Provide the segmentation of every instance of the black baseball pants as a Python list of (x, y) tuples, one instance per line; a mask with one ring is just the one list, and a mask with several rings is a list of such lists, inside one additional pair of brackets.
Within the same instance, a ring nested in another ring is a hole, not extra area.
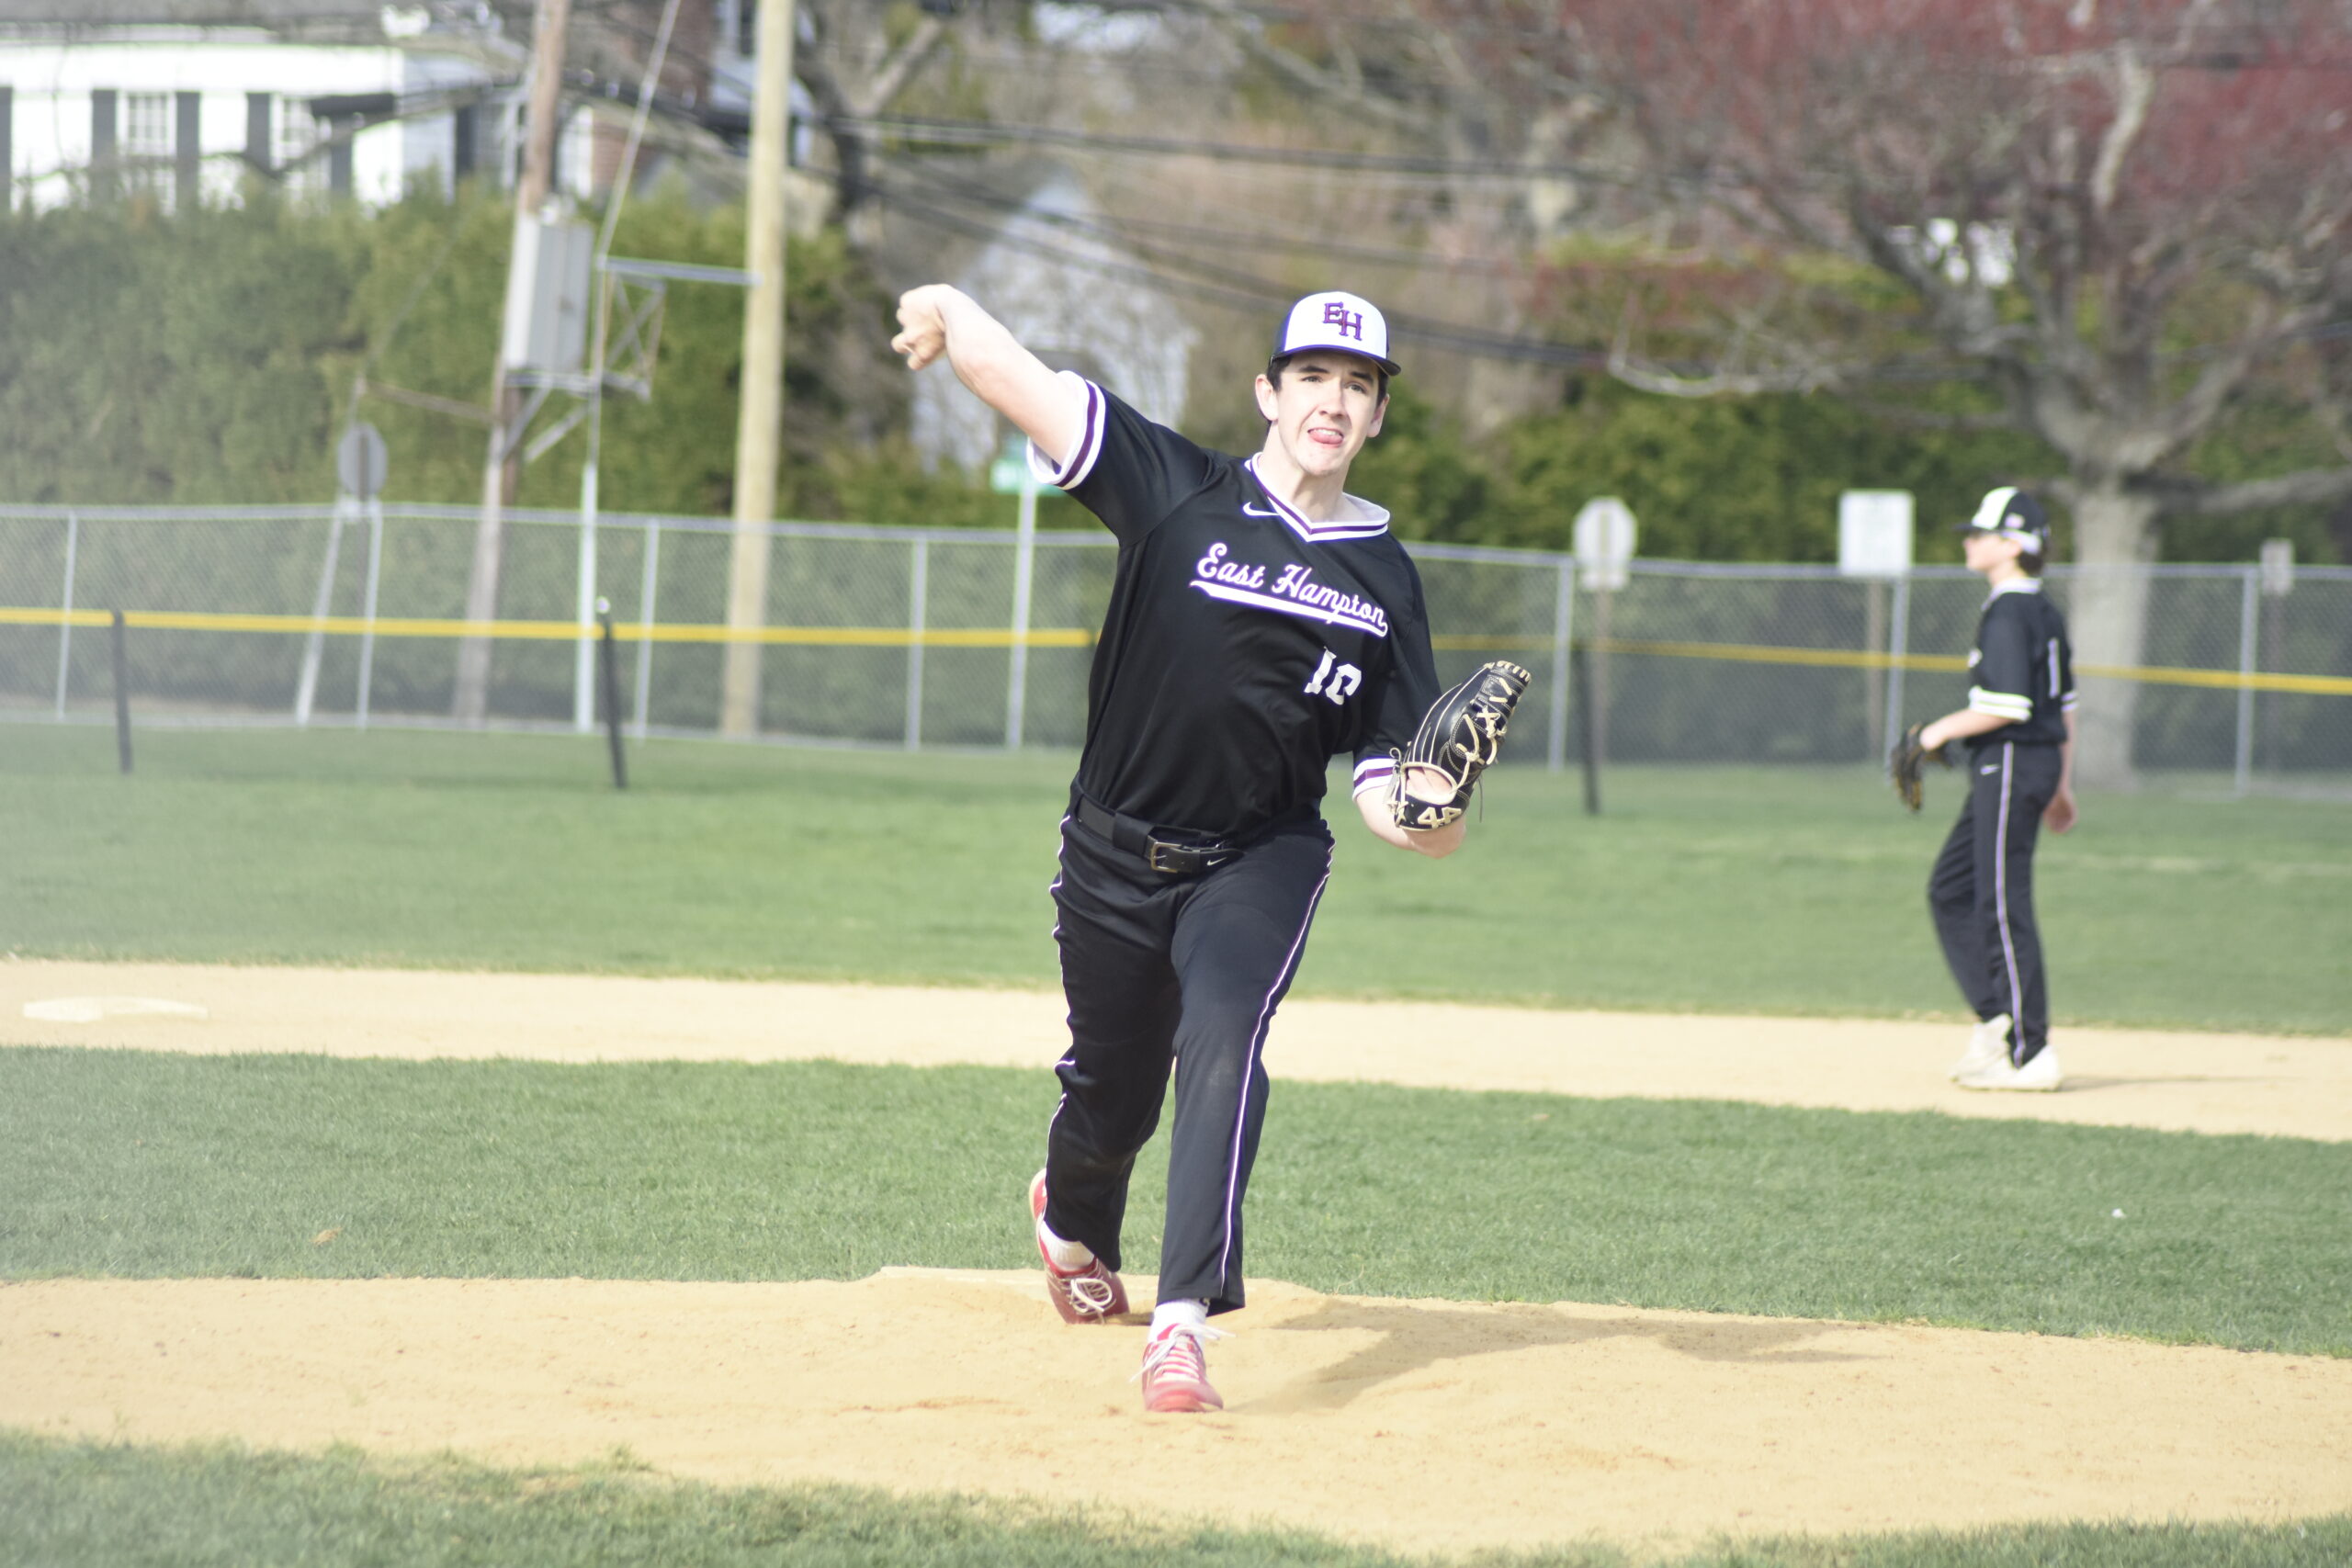
[(1976, 748), (1967, 762), (1971, 785), (1968, 798), (1935, 863), (1928, 889), (1934, 923), (1951, 973), (1980, 1021), (2006, 1014), (2011, 1019), (2010, 1061), (2019, 1066), (2041, 1052), (2047, 1041), (2048, 1013), (2042, 956), (2032, 901), (2032, 859), (2043, 812), (2055, 795), (2063, 765), (2058, 746), (1995, 741)]
[(1064, 822), (1060, 873), (1054, 884), (1061, 966), (1073, 1044), (1055, 1069), (1064, 1089), (1047, 1136), (1047, 1224), (1059, 1236), (1084, 1244), (1114, 1269), (1121, 1267), (1121, 1235), (1133, 1164), (1158, 1127), (1172, 1071), (1175, 1104), (1169, 1152), (1168, 1201), (1158, 1288), (1159, 1299), (1202, 1298), (1213, 1314), (1244, 1305), (1242, 1202), (1264, 1117), (1268, 1086), (1261, 1053), (1274, 1011), (1292, 982), (1330, 867), (1332, 839), (1328, 826), (1313, 817), (1276, 829), (1231, 860), (1195, 875), (1167, 876), (1071, 818)]

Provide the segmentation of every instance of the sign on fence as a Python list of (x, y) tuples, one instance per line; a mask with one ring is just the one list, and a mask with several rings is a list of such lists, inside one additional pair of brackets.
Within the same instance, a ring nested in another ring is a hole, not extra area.
[(1588, 502), (1578, 512), (1573, 525), (1573, 546), (1578, 571), (1589, 590), (1603, 592), (1620, 591), (1627, 586), (1637, 531), (1636, 521), (1630, 508), (1617, 497), (1600, 497)]
[(1910, 572), (1914, 558), (1915, 502), (1910, 491), (1882, 490), (1849, 490), (1840, 494), (1838, 510), (1839, 570), (1846, 577), (1871, 579), (1899, 578)]
[(2259, 570), (2262, 592), (2269, 597), (2283, 598), (2290, 592), (2294, 584), (2295, 568), (2293, 541), (2282, 538), (2264, 541), (2259, 551)]
[(337, 446), (337, 475), (345, 492), (367, 501), (380, 495), (388, 476), (388, 448), (382, 436), (371, 423), (356, 421), (346, 429)]

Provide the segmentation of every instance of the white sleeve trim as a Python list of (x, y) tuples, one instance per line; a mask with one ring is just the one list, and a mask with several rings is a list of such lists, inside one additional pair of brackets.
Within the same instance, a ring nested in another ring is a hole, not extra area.
[(1070, 383), (1083, 400), (1082, 426), (1077, 446), (1065, 462), (1057, 463), (1040, 449), (1033, 439), (1027, 446), (1027, 457), (1032, 474), (1041, 482), (1067, 491), (1081, 483), (1091, 471), (1101, 450), (1107, 411), (1101, 389), (1071, 370), (1058, 371), (1057, 378)]
[(2061, 711), (2070, 713), (2075, 711), (2078, 700), (2076, 692), (2070, 690), (2064, 693), (2061, 699)]
[(1972, 687), (1969, 695), (1969, 709), (2014, 721), (2021, 721), (2030, 717), (2032, 709), (2030, 698), (2021, 695), (1991, 692), (1980, 687)]
[(1396, 765), (1392, 757), (1375, 756), (1362, 760), (1355, 765), (1351, 795), (1358, 797), (1375, 790), (1385, 790), (1396, 773)]

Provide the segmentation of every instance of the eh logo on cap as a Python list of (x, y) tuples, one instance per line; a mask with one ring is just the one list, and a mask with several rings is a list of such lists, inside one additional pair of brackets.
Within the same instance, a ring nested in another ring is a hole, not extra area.
[(1382, 312), (1368, 301), (1350, 292), (1333, 290), (1306, 296), (1293, 304), (1275, 337), (1272, 357), (1282, 358), (1317, 348), (1340, 350), (1370, 359), (1391, 378), (1401, 373), (1401, 367), (1389, 355), (1388, 329)]

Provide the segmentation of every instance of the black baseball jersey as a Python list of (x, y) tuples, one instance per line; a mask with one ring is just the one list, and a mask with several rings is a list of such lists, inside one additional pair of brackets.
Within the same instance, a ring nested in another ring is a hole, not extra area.
[(1157, 825), (1228, 840), (1322, 798), (1330, 757), (1353, 753), (1357, 791), (1384, 784), (1437, 690), (1422, 589), (1415, 566), (1387, 527), (1387, 515), (1315, 523), (1267, 491), (1250, 460), (1206, 450), (1074, 375), (1087, 396), (1083, 438), (1057, 468), (1032, 450), (1039, 472), (1084, 503), (1119, 540), (1114, 587), (1091, 671), (1088, 722), (1077, 787), (1100, 805)]
[(2076, 706), (2070, 649), (2063, 615), (2047, 597), (2038, 578), (2014, 579), (1995, 588), (1982, 610), (1969, 664), (1972, 679), (1968, 707), (2013, 721), (1980, 740), (2025, 744), (2055, 744), (2066, 739), (2063, 715)]

